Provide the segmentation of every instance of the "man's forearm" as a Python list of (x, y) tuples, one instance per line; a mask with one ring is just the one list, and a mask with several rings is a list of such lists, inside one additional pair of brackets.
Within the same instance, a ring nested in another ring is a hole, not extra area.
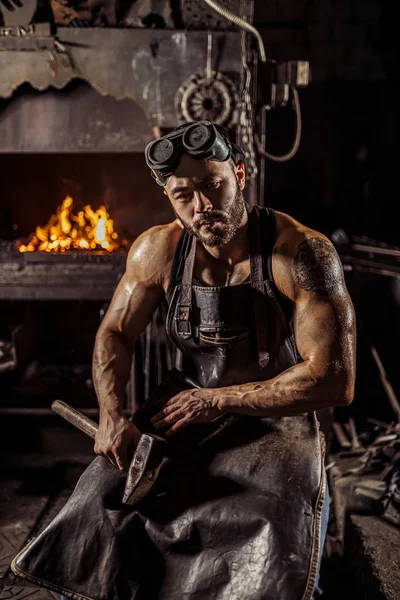
[(225, 412), (236, 413), (262, 417), (275, 416), (292, 416), (309, 412), (330, 406), (348, 404), (352, 401), (352, 384), (349, 380), (344, 370), (337, 369), (335, 373), (324, 374), (324, 376), (317, 376), (308, 363), (304, 362), (291, 367), (274, 378), (264, 382), (254, 382), (226, 387), (216, 389), (217, 407)]
[(99, 330), (95, 342), (93, 358), (93, 377), (94, 385), (101, 412), (116, 413), (122, 413), (125, 388), (129, 378), (132, 361), (133, 349), (121, 336), (110, 330)]

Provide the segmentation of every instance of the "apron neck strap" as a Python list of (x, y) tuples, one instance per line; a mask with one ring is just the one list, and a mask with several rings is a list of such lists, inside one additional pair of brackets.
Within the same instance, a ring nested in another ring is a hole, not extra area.
[[(246, 204), (246, 209), (248, 213), (248, 232), (250, 263), (250, 283), (253, 294), (253, 302), (255, 317), (258, 361), (261, 368), (265, 367), (269, 360), (269, 354), (267, 350), (267, 319), (265, 301), (265, 291), (263, 271), (263, 265), (260, 236), (260, 216), (257, 206), (251, 210)], [(180, 300), (177, 307), (177, 335), (183, 339), (189, 339), (192, 334), (191, 324), (192, 308), (192, 282), (196, 251), (196, 237), (192, 236), (191, 246), (185, 262), (182, 278)]]
[(188, 339), (192, 336), (191, 324), (192, 302), (192, 282), (196, 251), (196, 237), (192, 234), (191, 246), (187, 257), (185, 263), (182, 278), (180, 300), (177, 307), (177, 334), (183, 339)]
[(254, 207), (251, 213), (248, 209), (248, 233), (250, 261), (250, 283), (253, 293), (253, 303), (255, 319), (258, 361), (261, 368), (265, 367), (269, 360), (269, 354), (267, 351), (267, 314), (265, 302), (265, 292), (263, 268), (263, 259), (261, 247), (260, 230), (260, 214), (258, 208)]

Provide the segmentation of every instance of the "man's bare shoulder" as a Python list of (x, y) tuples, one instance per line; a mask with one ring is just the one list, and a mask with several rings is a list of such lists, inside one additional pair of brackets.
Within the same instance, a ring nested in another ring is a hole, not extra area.
[(276, 235), (273, 248), (272, 269), (275, 282), (282, 294), (293, 300), (298, 296), (299, 292), (316, 292), (322, 295), (333, 295), (342, 289), (344, 283), (341, 263), (334, 246), (325, 235), (304, 225), (289, 215), (276, 211)]
[(160, 285), (164, 286), (165, 280), (168, 279), (174, 255), (182, 230), (182, 226), (177, 219), (171, 223), (155, 226), (145, 231), (135, 240), (130, 249), (127, 260), (126, 276), (139, 280), (150, 285)]
[(320, 232), (310, 228), (301, 223), (289, 215), (280, 211), (276, 211), (276, 224), (274, 248), (278, 252), (281, 245), (286, 242), (288, 245), (287, 249), (291, 248), (296, 251), (298, 244), (307, 239), (317, 237), (330, 243), (328, 238)]

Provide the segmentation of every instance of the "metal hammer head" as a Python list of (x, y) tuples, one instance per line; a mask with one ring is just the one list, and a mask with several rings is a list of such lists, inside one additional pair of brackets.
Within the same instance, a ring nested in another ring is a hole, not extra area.
[[(132, 505), (142, 499), (149, 492), (157, 477), (166, 453), (167, 443), (164, 439), (156, 435), (143, 433), (136, 448), (128, 471), (128, 475), (122, 500), (124, 504)], [(88, 435), (94, 438), (98, 429), (98, 425), (87, 417), (75, 409), (60, 400), (57, 400), (52, 403), (53, 410)]]
[(129, 468), (122, 503), (130, 505), (135, 504), (147, 495), (156, 480), (166, 453), (167, 441), (157, 435), (143, 433), (137, 446)]

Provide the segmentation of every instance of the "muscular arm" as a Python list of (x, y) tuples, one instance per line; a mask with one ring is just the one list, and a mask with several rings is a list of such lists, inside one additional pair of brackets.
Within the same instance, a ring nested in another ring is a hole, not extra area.
[(148, 323), (164, 296), (165, 281), (168, 275), (173, 252), (172, 248), (176, 229), (171, 225), (152, 228), (140, 236), (132, 246), (127, 259), (126, 271), (115, 292), (107, 312), (96, 335), (93, 359), (93, 380), (100, 408), (100, 416), (99, 431), (96, 437), (95, 451), (108, 457), (121, 468), (127, 468), (127, 447), (138, 442), (141, 433), (126, 419), (123, 410), (124, 391), (129, 377), (135, 342)]
[(128, 381), (135, 342), (150, 320), (153, 313), (161, 301), (164, 293), (162, 286), (145, 277), (142, 272), (142, 265), (136, 261), (137, 248), (133, 247), (128, 258), (127, 269), (116, 290), (111, 303), (96, 336), (93, 359), (93, 378), (100, 409), (112, 412), (122, 412), (122, 404), (125, 387)]
[(259, 416), (286, 416), (300, 414), (329, 406), (349, 404), (353, 398), (355, 374), (355, 320), (353, 307), (346, 288), (339, 258), (332, 244), (321, 234), (302, 227), (288, 226), (277, 243), (273, 264), (275, 281), (283, 294), (294, 302), (294, 330), (297, 346), (304, 362), (293, 366), (272, 379), (267, 381), (217, 389), (217, 407), (224, 411)]
[(163, 409), (152, 420), (156, 428), (168, 426), (167, 435), (171, 435), (191, 423), (208, 422), (224, 412), (236, 413), (262, 417), (297, 415), (335, 405), (344, 405), (350, 403), (353, 397), (355, 374), (355, 319), (353, 307), (345, 285), (341, 263), (333, 246), (323, 235), (306, 228), (289, 217), (278, 213), (278, 227), (280, 231), (275, 246), (272, 264), (275, 282), (281, 294), (294, 303), (294, 330), (297, 347), (303, 359), (302, 363), (294, 365), (270, 380), (212, 389), (195, 389), (182, 392), (170, 400)]

